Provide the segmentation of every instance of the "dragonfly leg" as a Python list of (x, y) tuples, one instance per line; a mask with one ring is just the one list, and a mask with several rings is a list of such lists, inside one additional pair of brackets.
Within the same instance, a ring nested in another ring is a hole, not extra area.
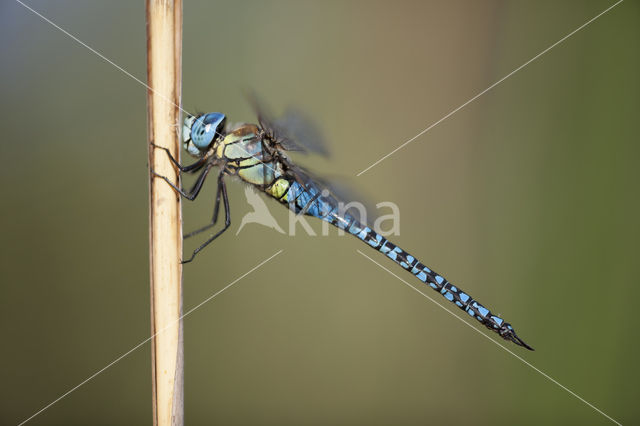
[(181, 172), (192, 173), (197, 171), (201, 169), (206, 163), (206, 158), (202, 157), (194, 163), (190, 165), (184, 166), (182, 165), (174, 158), (169, 149), (157, 145), (152, 142), (149, 144), (156, 148), (164, 150), (167, 154), (170, 160)]
[(191, 262), (198, 253), (228, 229), (231, 223), (230, 218), (230, 212), (228, 199), (227, 194), (225, 181), (220, 177), (220, 185), (221, 193), (224, 205), (225, 213), (225, 224), (223, 228), (204, 242), (199, 247), (195, 249), (190, 258), (181, 262), (183, 264)]
[(203, 227), (189, 233), (184, 236), (184, 239), (186, 239), (203, 232), (209, 229), (215, 225), (217, 221), (219, 210), (223, 181), (224, 171), (221, 170), (218, 177), (218, 184), (217, 188), (216, 197), (213, 214), (211, 222)]
[(178, 187), (168, 179), (168, 178), (157, 173), (152, 169), (149, 171), (154, 175), (164, 180), (176, 191), (185, 198), (191, 201), (195, 200), (198, 195), (209, 172), (212, 166), (210, 165), (204, 169), (198, 177), (196, 181), (191, 189), (189, 193)]

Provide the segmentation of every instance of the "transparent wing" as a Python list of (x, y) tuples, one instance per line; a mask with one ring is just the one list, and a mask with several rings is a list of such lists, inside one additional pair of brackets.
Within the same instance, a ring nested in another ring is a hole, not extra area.
[(330, 153), (326, 142), (321, 131), (311, 118), (301, 111), (290, 106), (281, 118), (275, 121), (277, 128), (286, 133), (289, 139), (302, 146), (303, 150), (328, 157)]
[(329, 156), (329, 151), (326, 143), (318, 126), (314, 123), (312, 119), (298, 109), (290, 107), (286, 111), (281, 117), (275, 118), (264, 102), (253, 92), (249, 92), (247, 95), (248, 100), (257, 116), (260, 125), (273, 139), (281, 149), (288, 151), (319, 154), (325, 156)]
[(374, 203), (370, 202), (369, 198), (362, 195), (360, 191), (355, 190), (342, 179), (319, 177), (308, 170), (298, 165), (294, 164), (288, 159), (282, 159), (286, 166), (287, 172), (292, 177), (307, 190), (312, 188), (324, 195), (320, 197), (331, 204), (338, 206), (340, 211), (348, 213), (355, 218), (361, 223), (369, 226), (374, 222), (378, 215)]

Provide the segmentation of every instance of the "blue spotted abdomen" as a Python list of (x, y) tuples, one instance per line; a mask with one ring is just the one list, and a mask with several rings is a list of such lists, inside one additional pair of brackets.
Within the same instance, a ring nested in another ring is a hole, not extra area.
[(349, 214), (340, 211), (339, 204), (330, 194), (320, 192), (319, 188), (311, 182), (304, 187), (297, 182), (290, 182), (286, 195), (280, 201), (288, 204), (290, 209), (296, 213), (308, 215), (322, 219), (343, 230), (350, 233), (370, 246), (384, 254), (403, 268), (471, 316), (502, 337), (528, 349), (534, 350), (516, 335), (512, 327), (501, 318), (495, 315), (465, 292), (449, 282), (443, 277), (424, 265), (411, 255), (368, 227), (363, 225), (355, 218)]
[(324, 219), (355, 236), (377, 250), (384, 254), (431, 288), (438, 292), (468, 314), (502, 337), (528, 349), (533, 350), (516, 335), (512, 327), (501, 318), (493, 314), (485, 307), (459, 288), (450, 283), (443, 277), (421, 263), (416, 258), (377, 233), (368, 227), (361, 224), (349, 217), (343, 218), (330, 215)]
[(323, 193), (321, 189), (312, 183), (308, 183), (305, 187), (297, 181), (291, 181), (286, 194), (280, 201), (288, 205), (291, 210), (297, 214), (303, 214), (319, 218), (325, 220), (330, 214), (338, 212), (338, 202), (326, 192)]

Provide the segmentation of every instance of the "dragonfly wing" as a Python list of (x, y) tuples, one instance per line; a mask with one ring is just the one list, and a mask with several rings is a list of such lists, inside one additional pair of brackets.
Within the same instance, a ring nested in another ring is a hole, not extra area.
[(274, 140), (278, 148), (288, 151), (319, 154), (325, 156), (329, 156), (329, 151), (325, 142), (319, 129), (309, 117), (295, 108), (288, 108), (283, 117), (275, 118), (266, 104), (253, 92), (249, 92), (247, 97), (258, 119), (260, 125)]
[(332, 195), (347, 206), (346, 212), (357, 219), (361, 224), (371, 226), (378, 217), (379, 213), (374, 202), (360, 190), (356, 188), (348, 182), (348, 178), (342, 177), (321, 177), (320, 184), (329, 190)]
[(349, 214), (363, 224), (368, 225), (376, 219), (376, 212), (374, 208), (375, 204), (368, 202), (367, 198), (362, 196), (358, 191), (354, 190), (342, 180), (334, 179), (328, 179), (317, 176), (301, 166), (294, 164), (287, 158), (282, 158), (281, 161), (285, 164), (286, 172), (301, 185), (307, 190), (312, 190), (322, 193), (321, 198), (330, 204), (338, 206), (340, 212)]
[[(276, 120), (276, 126), (280, 132), (285, 134), (289, 142), (293, 142), (293, 148), (301, 148), (303, 151), (321, 155), (327, 157), (329, 156), (329, 150), (326, 142), (319, 128), (311, 118), (298, 109), (289, 107), (281, 118)], [(286, 150), (291, 150), (285, 147)]]

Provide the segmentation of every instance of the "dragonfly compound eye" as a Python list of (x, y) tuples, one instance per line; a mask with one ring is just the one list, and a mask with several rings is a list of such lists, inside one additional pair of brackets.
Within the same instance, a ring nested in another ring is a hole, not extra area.
[(224, 126), (224, 122), (226, 118), (224, 114), (218, 113), (208, 113), (197, 118), (193, 123), (191, 130), (191, 139), (196, 147), (201, 150), (204, 150), (208, 148), (214, 140), (216, 136), (220, 134)]

